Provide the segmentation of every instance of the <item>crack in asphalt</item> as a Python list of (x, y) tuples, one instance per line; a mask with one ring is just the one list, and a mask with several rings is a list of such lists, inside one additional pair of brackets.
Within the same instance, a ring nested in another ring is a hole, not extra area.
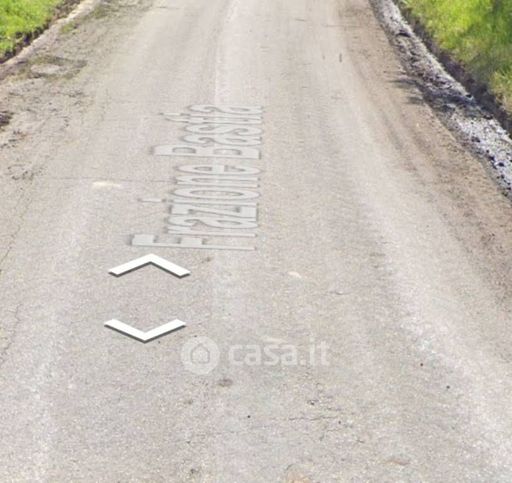
[(20, 315), (20, 311), (23, 306), (23, 303), (19, 303), (13, 312), (13, 316), (15, 320), (15, 323), (12, 330), (8, 336), (4, 338), (8, 341), (0, 350), (0, 369), (2, 368), (5, 362), (7, 354), (14, 343), (17, 335), (19, 326), (22, 322)]

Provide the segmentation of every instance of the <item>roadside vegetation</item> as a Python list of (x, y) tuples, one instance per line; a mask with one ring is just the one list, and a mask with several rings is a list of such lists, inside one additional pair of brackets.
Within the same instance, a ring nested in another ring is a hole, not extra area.
[(476, 80), (488, 85), (491, 91), (503, 104), (508, 111), (512, 114), (512, 0), (399, 0), (423, 25), (440, 47), (454, 56)]
[(4, 58), (15, 52), (18, 47), (35, 34), (39, 33), (55, 15), (56, 9), (59, 5), (66, 3), (64, 0), (0, 0), (0, 59)]

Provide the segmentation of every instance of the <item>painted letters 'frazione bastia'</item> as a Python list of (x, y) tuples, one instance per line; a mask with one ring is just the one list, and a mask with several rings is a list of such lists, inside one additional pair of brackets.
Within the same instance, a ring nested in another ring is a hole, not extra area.
[(240, 243), (240, 239), (255, 238), (258, 226), (259, 168), (245, 165), (261, 158), (263, 107), (195, 105), (190, 107), (188, 113), (164, 115), (167, 120), (185, 124), (185, 134), (179, 144), (156, 146), (152, 152), (157, 156), (171, 156), (208, 158), (203, 164), (182, 165), (177, 168), (176, 187), (168, 199), (147, 198), (140, 201), (169, 203), (169, 214), (165, 233), (161, 236), (150, 234), (138, 234), (133, 237), (132, 246), (230, 250), (254, 250), (255, 247)]

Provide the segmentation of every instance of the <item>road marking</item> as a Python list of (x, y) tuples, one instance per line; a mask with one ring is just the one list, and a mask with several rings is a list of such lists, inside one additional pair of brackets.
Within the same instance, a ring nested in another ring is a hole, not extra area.
[(154, 254), (149, 254), (109, 270), (109, 273), (117, 277), (121, 276), (127, 273), (138, 269), (150, 264), (162, 269), (180, 278), (190, 275), (190, 271)]
[(186, 235), (193, 236), (216, 237), (244, 238), (255, 238), (257, 235), (254, 233), (247, 233), (225, 232), (199, 231), (185, 228), (175, 227), (167, 227), (166, 233), (170, 235), (177, 236), (182, 236)]
[[(185, 135), (181, 136), (179, 144), (165, 144), (152, 148), (155, 156), (210, 157), (208, 162), (179, 166), (173, 190), (164, 198), (156, 196), (146, 196), (138, 200), (144, 203), (168, 203), (168, 216), (162, 233), (132, 235), (131, 245), (150, 247), (246, 251), (254, 251), (256, 247), (237, 243), (237, 239), (245, 240), (256, 237), (258, 226), (261, 169), (245, 165), (248, 161), (261, 159), (264, 133), (263, 124), (264, 109), (260, 106), (217, 106), (209, 104), (188, 106), (188, 112), (178, 113), (162, 113), (167, 121), (180, 123)], [(220, 164), (215, 162), (214, 158), (238, 159)], [(217, 237), (234, 240), (223, 243), (216, 241)]]
[[(131, 246), (149, 247), (247, 251), (255, 251), (255, 246), (242, 246), (230, 243), (220, 244), (213, 240), (217, 237), (238, 239), (256, 238), (256, 234), (253, 230), (258, 227), (258, 192), (237, 186), (241, 179), (251, 182), (253, 186), (258, 186), (260, 170), (256, 168), (222, 164), (210, 165), (198, 164), (177, 167), (180, 174), (177, 178), (178, 185), (166, 198), (148, 197), (139, 200), (145, 203), (159, 203), (168, 204), (169, 216), (166, 220), (163, 234), (136, 234), (132, 237)], [(214, 179), (216, 184), (208, 183)], [(200, 185), (195, 185), (198, 180)], [(182, 173), (187, 173), (185, 177)]]
[(186, 327), (185, 323), (177, 319), (152, 330), (145, 332), (132, 327), (118, 320), (114, 319), (105, 323), (104, 326), (132, 338), (144, 343), (147, 343), (182, 328)]
[(189, 112), (163, 114), (166, 119), (172, 122), (178, 122), (187, 124), (184, 129), (187, 133), (181, 140), (181, 144), (167, 144), (154, 147), (153, 152), (155, 156), (181, 156), (215, 158), (231, 158), (256, 160), (261, 158), (261, 152), (263, 129), (255, 126), (262, 126), (264, 110), (261, 106), (229, 106), (195, 105), (189, 107)]
[[(177, 235), (177, 242), (173, 243), (169, 243), (159, 242), (156, 235), (148, 234), (137, 234), (132, 237), (131, 243), (133, 246), (146, 247), (173, 248), (205, 249), (243, 251), (254, 251), (256, 247), (244, 246), (220, 245), (208, 244), (205, 242), (205, 238), (199, 238), (195, 236), (187, 236)], [(214, 233), (213, 236), (217, 236)]]
[(218, 158), (258, 159), (260, 158), (260, 149), (248, 147), (244, 148), (238, 147), (231, 147), (220, 145), (216, 145), (209, 147), (197, 147), (186, 144), (178, 144), (176, 145), (163, 145), (154, 147), (153, 152), (154, 156), (182, 156), (195, 157)]

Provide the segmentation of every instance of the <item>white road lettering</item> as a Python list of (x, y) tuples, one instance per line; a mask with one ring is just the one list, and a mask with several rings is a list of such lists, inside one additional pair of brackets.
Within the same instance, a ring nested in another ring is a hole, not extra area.
[[(216, 164), (205, 163), (180, 166), (177, 171), (184, 174), (176, 175), (176, 188), (166, 197), (145, 197), (140, 201), (155, 203), (168, 203), (170, 215), (163, 230), (171, 240), (165, 242), (158, 240), (158, 235), (141, 234), (133, 236), (132, 245), (177, 248), (189, 248), (235, 250), (251, 250), (255, 248), (212, 243), (211, 238), (256, 238), (256, 233), (247, 231), (258, 228), (258, 192), (261, 170), (254, 167), (235, 164)], [(157, 156), (173, 156), (253, 160), (261, 159), (263, 108), (255, 106), (218, 106), (202, 104), (189, 106), (189, 112), (164, 114), (165, 119), (174, 122), (185, 123), (184, 130), (186, 134), (180, 143), (155, 146), (152, 152)]]
[(192, 202), (197, 205), (197, 204), (201, 204), (221, 206), (257, 206), (256, 201), (240, 201), (236, 200), (232, 201), (214, 200), (210, 200), (196, 199), (193, 200), (185, 198), (176, 198), (174, 197), (167, 200), (160, 199), (157, 201), (162, 202), (185, 203), (187, 204)]
[(227, 148), (226, 146), (218, 145), (207, 147), (198, 147), (185, 144), (178, 144), (174, 145), (168, 145), (156, 146), (153, 151), (155, 156), (182, 156), (195, 157), (218, 158), (260, 159), (260, 153), (259, 149), (248, 147), (235, 147)]
[(164, 114), (164, 116), (167, 120), (175, 122), (182, 122), (192, 124), (215, 124), (222, 125), (220, 124), (239, 125), (262, 125), (262, 120), (258, 118), (242, 117), (238, 118), (233, 116), (227, 117), (219, 115), (214, 117), (202, 116), (196, 116), (188, 114)]
[(218, 250), (250, 251), (252, 251), (256, 248), (245, 246), (223, 245), (209, 244), (207, 237), (181, 237), (177, 236), (174, 243), (166, 243), (157, 241), (157, 237), (153, 235), (140, 234), (134, 236), (131, 243), (133, 246), (146, 247), (171, 248), (209, 249)]
[(261, 136), (263, 133), (263, 129), (259, 128), (251, 127), (245, 127), (229, 125), (223, 125), (217, 126), (213, 124), (201, 124), (197, 125), (185, 126), (185, 131), (196, 134), (210, 135), (213, 134), (232, 134), (238, 136)]
[(249, 137), (243, 136), (237, 136), (233, 134), (229, 135), (188, 135), (181, 138), (185, 142), (191, 143), (203, 146), (213, 144), (232, 146), (257, 146), (261, 144), (261, 137), (257, 137), (253, 136)]
[(200, 231), (178, 226), (168, 226), (166, 232), (171, 235), (184, 235), (206, 237), (219, 237), (242, 238), (252, 238), (257, 237), (255, 233), (240, 232), (218, 231)]
[(177, 183), (179, 185), (186, 185), (195, 186), (193, 185), (208, 186), (213, 185), (225, 187), (257, 188), (259, 187), (258, 178), (250, 177), (233, 176), (226, 178), (219, 176), (192, 176), (180, 176), (176, 177)]
[(217, 200), (227, 200), (236, 201), (244, 199), (252, 199), (257, 198), (260, 196), (257, 192), (248, 190), (231, 188), (203, 186), (205, 187), (198, 187), (178, 189), (174, 191), (174, 195), (186, 198), (195, 198)]
[(240, 166), (226, 165), (187, 165), (178, 167), (177, 170), (185, 173), (204, 174), (238, 175), (242, 174), (251, 175), (256, 175), (261, 173), (261, 170), (253, 167)]
[(203, 105), (194, 105), (189, 107), (189, 111), (204, 113), (213, 113), (217, 112), (230, 114), (253, 115), (263, 115), (263, 108), (260, 106), (249, 107), (247, 106), (225, 106)]
[(172, 206), (171, 213), (174, 215), (183, 215), (196, 214), (190, 212), (199, 212), (220, 215), (231, 216), (245, 218), (250, 218), (256, 220), (257, 215), (257, 211), (255, 207), (239, 207), (234, 210), (218, 209), (211, 208), (198, 206), (190, 204), (178, 204)]
[(245, 229), (250, 229), (257, 228), (257, 223), (249, 220), (232, 217), (220, 217), (198, 216), (192, 216), (173, 216), (169, 217), (169, 224), (181, 226), (195, 226), (200, 223), (213, 228)]

